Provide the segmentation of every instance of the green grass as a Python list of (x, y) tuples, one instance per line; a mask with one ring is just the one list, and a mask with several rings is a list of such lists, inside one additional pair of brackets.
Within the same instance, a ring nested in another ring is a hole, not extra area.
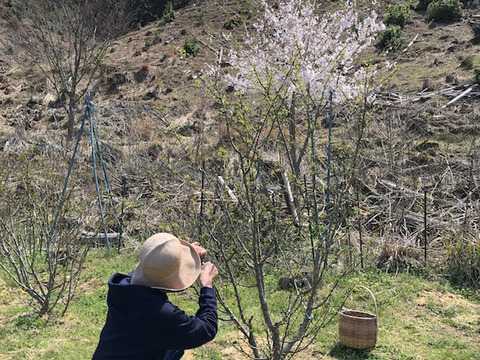
[[(378, 272), (374, 269), (358, 273), (342, 281), (340, 285), (339, 298), (354, 285), (365, 285), (373, 291), (377, 302), (379, 319), (379, 332), (377, 346), (369, 351), (355, 351), (340, 344), (338, 338), (338, 317), (320, 332), (316, 340), (304, 354), (299, 355), (298, 359), (324, 358), (331, 359), (469, 359), (480, 358), (480, 302), (479, 293), (456, 290), (446, 282), (407, 274), (392, 275)], [(89, 255), (77, 294), (63, 318), (37, 318), (30, 313), (28, 306), (22, 299), (26, 299), (24, 294), (9, 285), (0, 276), (0, 360), (13, 359), (90, 359), (96, 346), (106, 313), (106, 281), (114, 271), (127, 272), (136, 266), (137, 253), (127, 250), (120, 254), (107, 255), (103, 250), (93, 250)], [(215, 341), (188, 353), (188, 359), (245, 359), (234, 348), (233, 343), (242, 344), (240, 335), (229, 322), (221, 322), (219, 332)], [(373, 299), (363, 290), (358, 288), (347, 299), (346, 306), (353, 309), (374, 312)], [(171, 301), (181, 307), (188, 313), (194, 314), (197, 308), (195, 290), (191, 289), (177, 295), (170, 295)], [(288, 294), (282, 290), (270, 294), (278, 312), (282, 307), (282, 301)], [(243, 295), (248, 299), (254, 299), (255, 289), (246, 289)], [(252, 306), (245, 309), (248, 314), (259, 314), (252, 300)]]

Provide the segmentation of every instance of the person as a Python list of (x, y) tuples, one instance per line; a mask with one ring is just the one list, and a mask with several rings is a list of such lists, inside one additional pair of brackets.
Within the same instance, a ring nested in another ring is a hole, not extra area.
[[(108, 359), (177, 360), (183, 356), (184, 350), (200, 346), (214, 339), (218, 328), (217, 303), (212, 281), (219, 275), (216, 266), (210, 262), (201, 263), (208, 252), (197, 242), (191, 244), (168, 233), (158, 233), (148, 238), (142, 246), (139, 263), (135, 270), (128, 275), (116, 273), (109, 279), (107, 300), (108, 308), (106, 321), (100, 335), (99, 341), (92, 360)], [(186, 290), (198, 279), (200, 287), (199, 308), (195, 316), (190, 316), (168, 301), (167, 293)]]

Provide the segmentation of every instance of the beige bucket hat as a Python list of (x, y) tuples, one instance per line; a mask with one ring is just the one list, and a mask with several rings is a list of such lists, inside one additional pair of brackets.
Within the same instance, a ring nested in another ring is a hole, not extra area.
[(196, 250), (191, 244), (168, 233), (157, 233), (148, 238), (143, 245), (140, 254), (140, 261), (134, 272), (131, 282), (132, 285), (142, 285), (169, 291), (180, 291), (186, 289), (195, 282), (199, 275), (201, 267), (201, 260)]

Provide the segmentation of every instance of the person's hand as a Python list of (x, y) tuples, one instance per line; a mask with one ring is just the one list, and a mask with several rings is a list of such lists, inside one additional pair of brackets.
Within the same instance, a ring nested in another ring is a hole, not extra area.
[(200, 273), (198, 280), (199, 280), (200, 287), (210, 287), (210, 289), (213, 285), (213, 281), (218, 275), (218, 270), (214, 264), (210, 262), (206, 262), (204, 265), (203, 263)]
[(207, 253), (206, 249), (201, 246), (199, 242), (195, 242), (191, 244), (197, 252), (200, 258), (203, 259), (206, 257)]

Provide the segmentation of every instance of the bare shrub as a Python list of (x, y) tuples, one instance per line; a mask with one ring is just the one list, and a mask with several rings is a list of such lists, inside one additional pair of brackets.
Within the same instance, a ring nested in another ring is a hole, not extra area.
[(0, 206), (0, 266), (11, 282), (22, 289), (30, 298), (30, 303), (37, 315), (51, 314), (55, 308), (61, 308), (61, 314), (64, 314), (74, 294), (89, 246), (88, 241), (82, 241), (80, 231), (85, 213), (85, 204), (69, 191), (63, 199), (63, 207), (59, 209), (59, 191), (62, 179), (58, 176), (57, 159), (47, 157), (43, 158), (31, 150), (19, 155), (11, 154), (2, 160), (2, 172), (0, 176), (0, 191), (2, 199)]

